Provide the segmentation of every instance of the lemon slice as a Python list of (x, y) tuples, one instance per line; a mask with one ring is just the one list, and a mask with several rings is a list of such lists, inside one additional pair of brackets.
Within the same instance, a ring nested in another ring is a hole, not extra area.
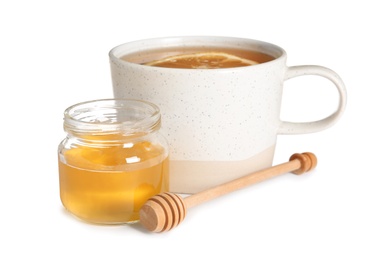
[(247, 66), (251, 65), (258, 64), (257, 62), (226, 53), (222, 52), (199, 52), (201, 53), (184, 54), (172, 56), (146, 63), (145, 65), (161, 67), (174, 68), (179, 68), (202, 69), (210, 69), (227, 68)]

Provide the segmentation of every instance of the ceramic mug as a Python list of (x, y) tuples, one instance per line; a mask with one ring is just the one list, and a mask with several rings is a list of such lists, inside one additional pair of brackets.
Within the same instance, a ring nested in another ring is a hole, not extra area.
[[(190, 36), (149, 39), (122, 44), (112, 49), (109, 54), (110, 60), (114, 97), (146, 100), (157, 104), (161, 110), (163, 125), (161, 131), (168, 140), (170, 147), (170, 190), (174, 192), (195, 193), (272, 165), (277, 136), (281, 134), (302, 134), (320, 131), (332, 126), (341, 116), (344, 111), (346, 103), (346, 90), (341, 78), (333, 71), (325, 67), (310, 65), (287, 67), (286, 62), (286, 52), (281, 48), (270, 43), (249, 39), (226, 37)], [(313, 122), (288, 122), (279, 120), (284, 81), (303, 75), (315, 75), (328, 78), (338, 89), (339, 101), (336, 111), (327, 117)], [(148, 66), (141, 63), (160, 57), (154, 57), (154, 50), (170, 50), (200, 46), (219, 48), (234, 48), (265, 53), (274, 58), (270, 61), (250, 66), (221, 69), (193, 69), (167, 68)], [(134, 61), (126, 61), (121, 58), (127, 55), (132, 56)]]

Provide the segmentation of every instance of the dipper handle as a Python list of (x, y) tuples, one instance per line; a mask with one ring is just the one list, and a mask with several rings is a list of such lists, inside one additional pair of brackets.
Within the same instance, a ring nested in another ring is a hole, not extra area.
[(250, 174), (231, 181), (212, 188), (195, 194), (188, 197), (184, 200), (187, 208), (190, 208), (207, 201), (218, 197), (253, 184), (258, 183), (263, 181), (283, 174), (289, 172), (299, 175), (306, 172), (311, 170), (316, 167), (317, 159), (315, 155), (307, 152), (308, 153), (297, 154), (299, 153), (294, 154), (290, 157), (289, 162), (284, 163)]
[(184, 199), (177, 195), (169, 192), (159, 194), (149, 199), (142, 207), (140, 211), (140, 221), (145, 228), (153, 232), (160, 232), (167, 231), (175, 227), (185, 218), (187, 209), (210, 200), (229, 193), (233, 191), (238, 190), (245, 187), (283, 174), (289, 172), (299, 175), (315, 168), (317, 164), (317, 157), (312, 153), (307, 152), (301, 154), (297, 153), (292, 155), (288, 162), (277, 165), (239, 178), (223, 184), (195, 194)]

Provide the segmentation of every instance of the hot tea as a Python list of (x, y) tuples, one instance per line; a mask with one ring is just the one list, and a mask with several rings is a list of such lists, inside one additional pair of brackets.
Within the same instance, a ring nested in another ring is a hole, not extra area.
[(152, 66), (172, 68), (210, 69), (227, 68), (247, 66), (262, 63), (273, 60), (275, 58), (265, 53), (256, 51), (241, 49), (213, 47), (209, 48), (205, 47), (181, 47), (177, 48), (165, 48), (155, 49), (144, 52), (130, 53), (120, 58), (126, 61)]
[[(344, 110), (346, 97), (344, 85), (337, 74), (324, 67), (312, 65), (286, 66), (287, 55), (284, 49), (271, 43), (251, 39), (213, 36), (182, 36), (147, 39), (122, 44), (112, 49), (109, 53), (114, 95), (117, 98), (130, 98), (147, 100), (158, 105), (162, 111), (163, 125), (160, 130), (168, 140), (170, 151), (170, 191), (181, 193), (196, 193), (272, 165), (277, 136), (284, 134), (299, 134), (317, 132), (327, 128), (337, 121)], [(338, 109), (330, 115), (319, 120), (308, 122), (288, 122), (280, 119), (284, 81), (303, 75), (316, 75), (329, 79), (337, 88), (339, 95)]]

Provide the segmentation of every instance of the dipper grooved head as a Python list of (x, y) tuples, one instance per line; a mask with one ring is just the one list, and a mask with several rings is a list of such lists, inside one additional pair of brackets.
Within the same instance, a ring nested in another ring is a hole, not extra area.
[(186, 206), (182, 198), (177, 195), (172, 193), (166, 192), (157, 195), (149, 199), (142, 207), (140, 211), (140, 221), (144, 227), (150, 231), (155, 232), (161, 232), (168, 231), (176, 226), (183, 221), (186, 215)]

